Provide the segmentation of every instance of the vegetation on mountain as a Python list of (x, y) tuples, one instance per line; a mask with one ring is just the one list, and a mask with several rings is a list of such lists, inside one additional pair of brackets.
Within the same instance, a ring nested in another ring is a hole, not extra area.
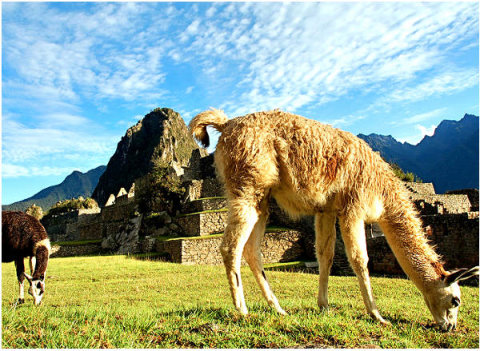
[(180, 208), (180, 202), (185, 190), (181, 185), (180, 177), (170, 168), (160, 164), (156, 164), (151, 172), (140, 178), (135, 181), (135, 198), (139, 205), (139, 211), (143, 213), (160, 212), (165, 211), (171, 215), (175, 214), (176, 210)]
[(44, 213), (43, 214), (43, 210), (41, 207), (34, 204), (31, 205), (31, 206), (26, 209), (25, 213), (34, 217), (39, 220), (43, 217)]
[(412, 172), (407, 172), (405, 173), (397, 164), (393, 163), (390, 164), (390, 165), (396, 176), (402, 180), (402, 181), (423, 183), (423, 181), (416, 175)]
[(60, 201), (55, 204), (48, 212), (47, 215), (53, 215), (68, 212), (74, 211), (80, 209), (91, 209), (98, 208), (98, 204), (94, 199), (90, 198), (84, 198), (80, 196), (80, 197), (72, 199)]

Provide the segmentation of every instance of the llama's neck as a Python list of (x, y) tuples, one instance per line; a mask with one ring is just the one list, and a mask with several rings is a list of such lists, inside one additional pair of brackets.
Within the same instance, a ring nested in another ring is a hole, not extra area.
[(433, 248), (429, 243), (426, 237), (419, 218), (416, 211), (410, 201), (402, 194), (394, 199), (395, 200), (387, 204), (385, 214), (379, 223), (391, 248), (403, 270), (420, 290), (424, 291), (441, 278), (443, 270), (443, 267), (440, 261), (440, 256), (436, 254)]
[(37, 245), (35, 245), (34, 250), (34, 254), (36, 259), (35, 268), (32, 277), (33, 280), (37, 280), (39, 279), (43, 280), (47, 268), (50, 251), (50, 244), (47, 238), (46, 241), (42, 241)]

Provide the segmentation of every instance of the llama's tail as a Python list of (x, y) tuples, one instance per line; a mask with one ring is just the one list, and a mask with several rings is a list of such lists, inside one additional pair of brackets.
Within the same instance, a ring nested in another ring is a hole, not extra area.
[(215, 109), (210, 109), (212, 110), (205, 111), (199, 114), (193, 118), (189, 125), (190, 132), (191, 132), (195, 139), (199, 141), (204, 147), (208, 147), (210, 142), (209, 140), (209, 136), (207, 132), (207, 126), (211, 126), (220, 132), (223, 132), (224, 126), (227, 122), (228, 118), (223, 111)]

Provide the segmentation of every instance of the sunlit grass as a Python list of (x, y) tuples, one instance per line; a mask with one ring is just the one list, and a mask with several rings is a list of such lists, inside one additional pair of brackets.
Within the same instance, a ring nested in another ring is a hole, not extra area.
[(246, 299), (251, 315), (242, 317), (234, 311), (223, 266), (187, 266), (157, 261), (140, 260), (123, 256), (99, 256), (95, 257), (52, 258), (47, 273), (45, 302), (39, 307), (34, 307), (29, 295), (25, 304), (13, 308), (13, 303), (17, 297), (17, 287), (14, 264), (2, 264), (2, 347), (7, 348), (187, 348), (280, 348), (300, 346), (328, 347), (441, 348), (479, 348), (478, 334), (479, 322), (478, 288), (462, 287), (462, 307), (456, 332), (444, 333), (429, 327), (431, 318), (421, 295), (411, 282), (403, 279), (371, 278), (378, 306), (384, 317), (392, 322), (391, 326), (382, 326), (369, 318), (365, 311), (355, 277), (331, 277), (329, 290), (331, 309), (321, 312), (316, 305), (317, 278), (314, 274), (268, 271), (267, 276), (281, 304), (289, 314), (282, 317), (268, 308), (248, 268), (242, 268)]

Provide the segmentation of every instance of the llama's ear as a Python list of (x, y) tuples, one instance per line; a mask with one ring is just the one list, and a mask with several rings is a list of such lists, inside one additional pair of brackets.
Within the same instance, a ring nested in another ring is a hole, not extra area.
[(451, 285), (452, 283), (468, 279), (479, 275), (479, 267), (477, 266), (470, 269), (465, 268), (452, 271), (444, 278), (444, 282), (448, 285)]
[(28, 274), (24, 272), (23, 274), (26, 279), (27, 279), (30, 284), (32, 284), (32, 277), (28, 275)]

